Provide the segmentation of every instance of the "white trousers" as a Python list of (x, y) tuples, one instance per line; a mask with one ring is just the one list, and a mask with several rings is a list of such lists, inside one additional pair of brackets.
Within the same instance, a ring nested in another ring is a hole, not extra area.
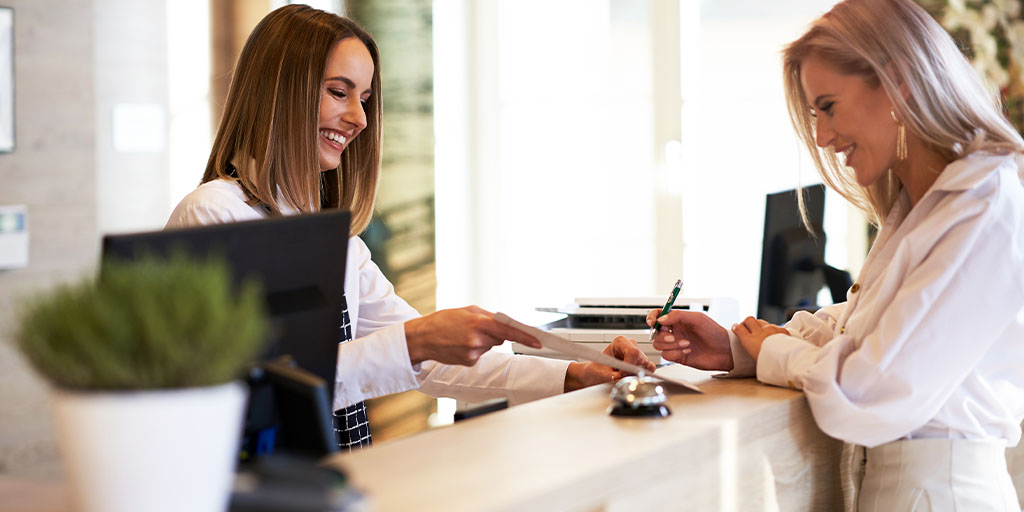
[(957, 511), (979, 511), (1020, 512), (1016, 492), (1007, 470), (1004, 443), (1000, 441), (953, 440), (949, 439), (915, 439), (890, 442), (870, 449), (849, 444), (844, 447), (841, 474), (843, 480), (845, 509), (852, 512)]

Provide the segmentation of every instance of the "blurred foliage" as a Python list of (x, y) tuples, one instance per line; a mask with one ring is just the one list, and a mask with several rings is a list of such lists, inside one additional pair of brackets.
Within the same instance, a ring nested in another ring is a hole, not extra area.
[(1018, 131), (1024, 133), (1024, 22), (1020, 0), (917, 0), (953, 37), (971, 60), (975, 70), (1000, 91), (1007, 116)]
[(254, 357), (269, 329), (260, 288), (256, 283), (246, 282), (235, 295), (227, 263), (219, 260), (196, 261), (181, 253), (166, 259), (148, 257), (132, 262), (105, 262), (101, 278), (61, 287), (29, 302), (22, 312), (16, 339), (20, 349), (39, 372), (58, 387), (77, 390), (131, 390), (177, 388), (217, 385), (239, 378), (244, 365)]

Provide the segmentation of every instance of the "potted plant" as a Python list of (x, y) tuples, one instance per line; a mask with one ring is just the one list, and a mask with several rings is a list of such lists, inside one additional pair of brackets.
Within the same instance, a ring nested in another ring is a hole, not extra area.
[(134, 262), (109, 262), (103, 266), (102, 277), (62, 287), (26, 303), (15, 337), (19, 347), (36, 370), (52, 383), (56, 433), (75, 508), (88, 511), (189, 510), (225, 510), (230, 493), (247, 390), (238, 380), (245, 364), (254, 358), (268, 326), (258, 285), (247, 283), (235, 292), (226, 263), (214, 260), (196, 262), (181, 254), (165, 259), (144, 258)]

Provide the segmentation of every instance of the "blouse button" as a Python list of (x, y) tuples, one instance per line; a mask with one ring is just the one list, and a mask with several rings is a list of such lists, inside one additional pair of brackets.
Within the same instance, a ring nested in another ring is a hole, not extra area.
[(852, 293), (856, 293), (858, 292), (860, 288), (860, 284), (858, 283), (854, 283), (851, 288), (850, 291)]

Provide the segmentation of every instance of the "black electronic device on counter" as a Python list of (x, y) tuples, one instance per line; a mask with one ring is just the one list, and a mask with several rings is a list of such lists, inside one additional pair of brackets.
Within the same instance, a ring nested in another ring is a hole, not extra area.
[(240, 451), (240, 460), (245, 462), (276, 452), (283, 452), (291, 455), (318, 458), (337, 451), (338, 445), (334, 431), (327, 383), (317, 376), (300, 368), (290, 356), (283, 356), (274, 360), (261, 362), (253, 366), (247, 379), (250, 389), (250, 394)]
[(845, 294), (852, 282), (848, 273), (825, 263), (825, 248), (826, 238), (823, 227), (824, 221), (825, 186), (821, 184), (802, 188), (804, 205), (810, 225), (808, 229), (801, 218), (796, 189), (767, 195), (766, 203), (757, 317), (779, 325), (786, 322), (797, 310), (817, 310), (817, 294), (825, 285), (829, 287), (833, 302), (845, 302)]
[(340, 512), (369, 510), (366, 497), (351, 485), (345, 474), (320, 464), (314, 459), (281, 455), (272, 455), (261, 459), (237, 475), (230, 503), (229, 512)]

